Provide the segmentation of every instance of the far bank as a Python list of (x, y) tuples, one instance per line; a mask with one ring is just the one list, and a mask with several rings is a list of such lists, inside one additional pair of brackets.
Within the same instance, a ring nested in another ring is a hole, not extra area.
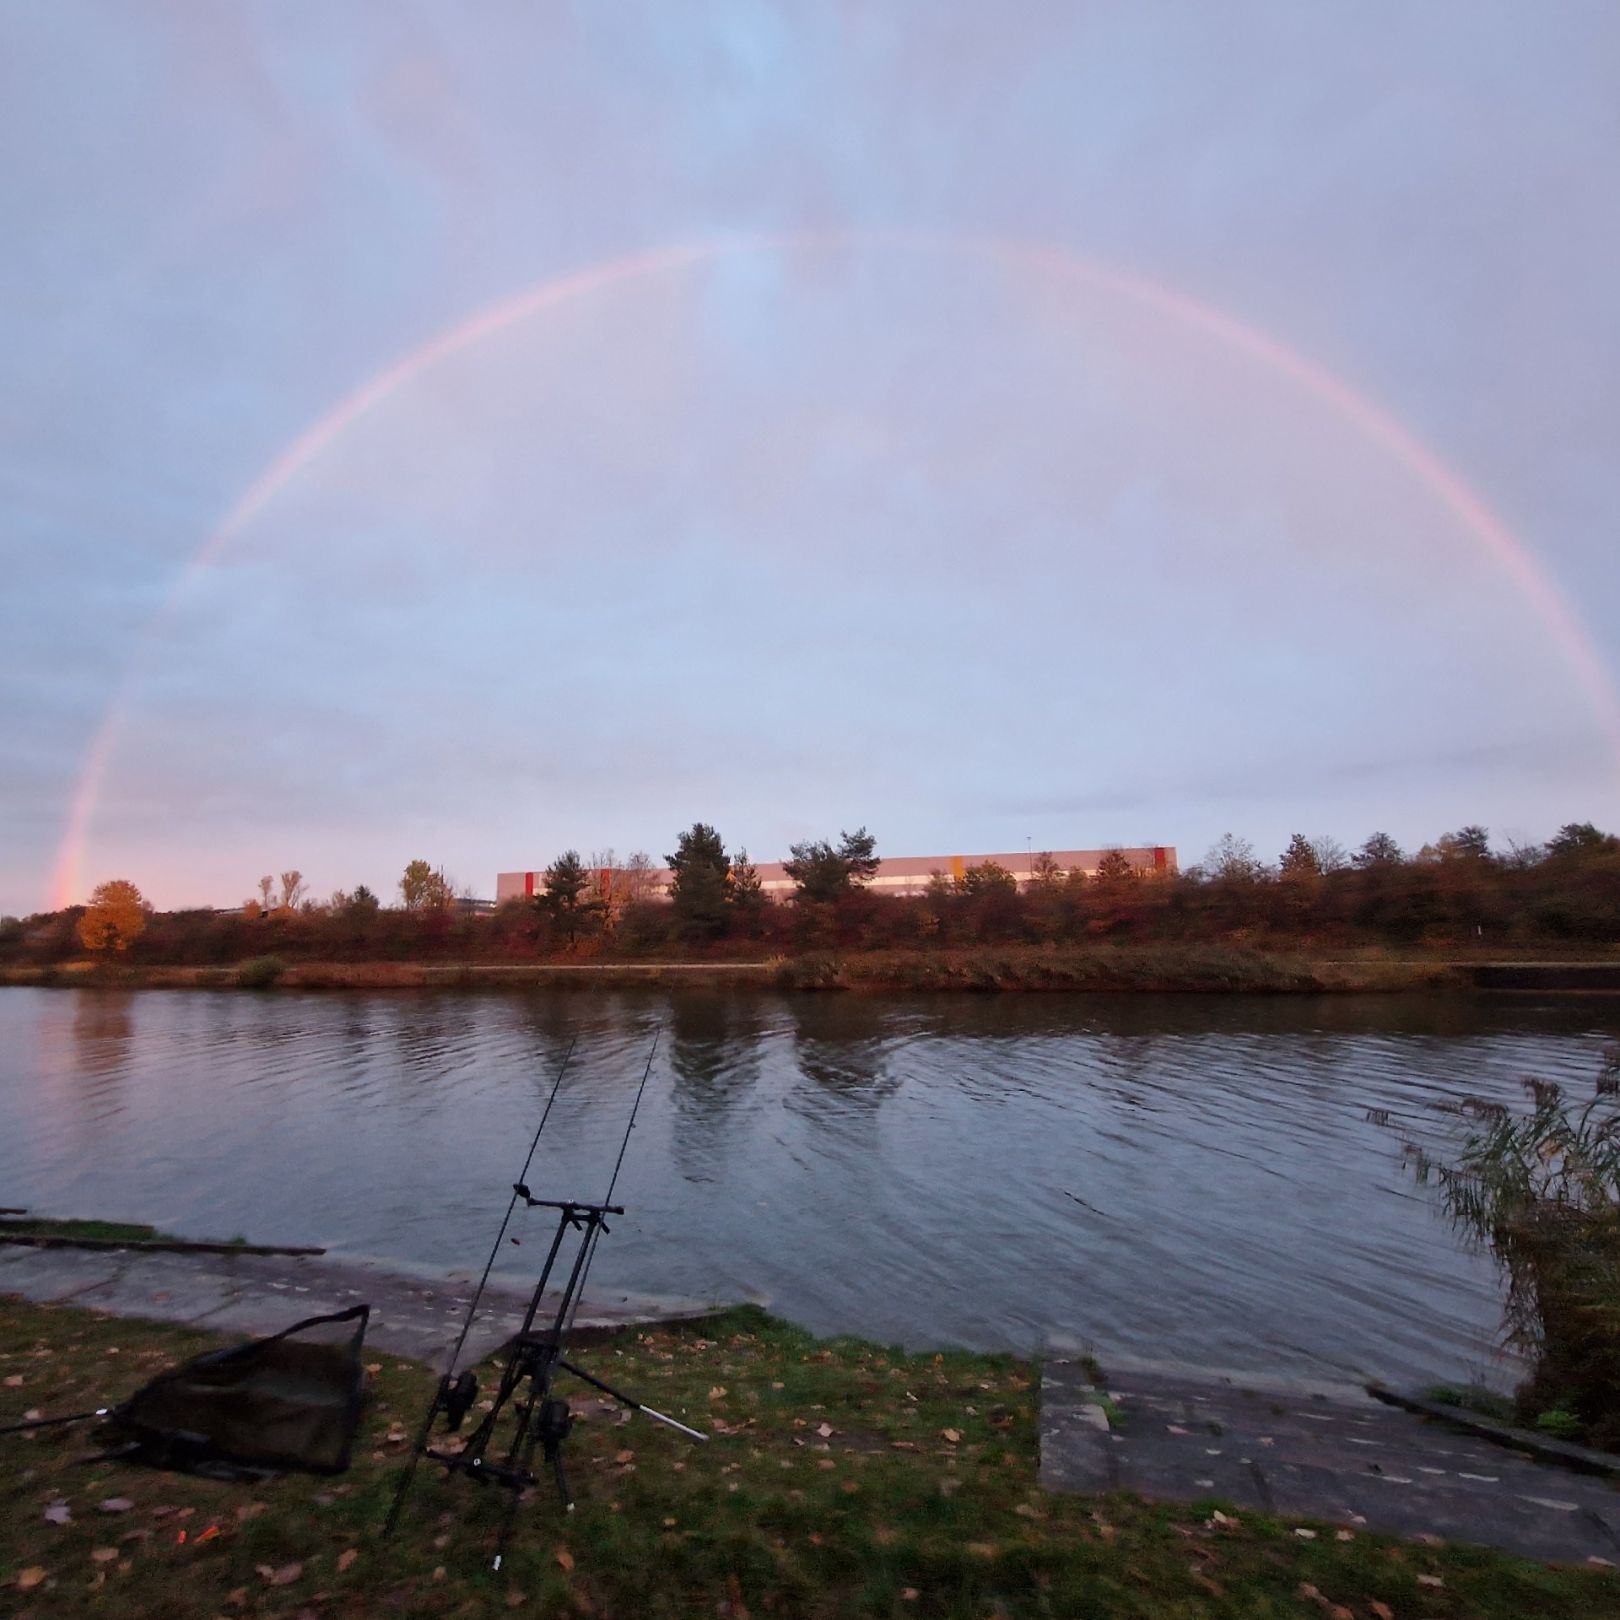
[(998, 948), (822, 952), (752, 961), (568, 960), (506, 962), (288, 961), (270, 955), (213, 965), (137, 964), (83, 960), (48, 965), (0, 964), (0, 986), (178, 988), (273, 990), (552, 988), (578, 990), (627, 986), (758, 988), (774, 991), (1120, 992), (1241, 994), (1408, 993), (1418, 990), (1620, 994), (1620, 962), (1529, 956), (1493, 961), (1431, 955), (1342, 957), (1217, 944), (1192, 946), (1010, 946)]

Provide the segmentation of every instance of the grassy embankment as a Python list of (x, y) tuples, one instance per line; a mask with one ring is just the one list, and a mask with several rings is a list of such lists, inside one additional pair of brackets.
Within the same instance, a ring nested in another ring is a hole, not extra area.
[(1446, 957), (1394, 959), (1377, 955), (1353, 961), (1218, 943), (1213, 945), (1004, 946), (816, 953), (757, 962), (577, 961), (466, 963), (383, 961), (345, 963), (285, 962), (269, 957), (221, 966), (122, 965), (116, 962), (75, 961), (54, 966), (0, 966), (0, 984), (174, 988), (330, 989), (552, 987), (589, 988), (607, 985), (737, 985), (799, 991), (1138, 991), (1214, 993), (1313, 993), (1406, 991), (1467, 986), (1469, 966)]
[[(524, 1508), (505, 1570), (487, 1571), (500, 1498), (424, 1469), (399, 1536), (386, 1544), (377, 1537), (411, 1430), (431, 1390), (427, 1372), (386, 1354), (372, 1356), (373, 1388), (353, 1469), (340, 1480), (292, 1476), (254, 1489), (75, 1460), (94, 1448), (82, 1430), (0, 1439), (0, 1593), (10, 1613), (42, 1617), (405, 1616), (919, 1616), (1367, 1617), (1608, 1617), (1620, 1611), (1620, 1576), (1592, 1569), (1558, 1569), (1466, 1547), (1420, 1545), (1242, 1513), (1215, 1520), (1213, 1504), (1151, 1506), (1127, 1497), (1048, 1496), (1037, 1487), (1037, 1368), (1006, 1357), (908, 1355), (852, 1341), (820, 1342), (751, 1310), (697, 1328), (643, 1333), (591, 1349), (589, 1366), (714, 1432), (708, 1447), (584, 1399), (570, 1449), (578, 1511), (564, 1520), (546, 1490)], [(0, 1423), (117, 1400), (165, 1364), (219, 1342), (193, 1331), (11, 1301), (0, 1302)]]

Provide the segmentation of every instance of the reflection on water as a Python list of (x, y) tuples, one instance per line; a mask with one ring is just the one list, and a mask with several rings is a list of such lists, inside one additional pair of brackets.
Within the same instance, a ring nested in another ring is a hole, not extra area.
[[(63, 1214), (122, 1216), (193, 1232), (319, 1243), (441, 1269), (479, 1265), (565, 1053), (574, 1051), (529, 1179), (541, 1196), (601, 1196), (655, 1032), (663, 1024), (648, 1090), (618, 1191), (631, 1212), (602, 1247), (595, 1280), (639, 1291), (729, 1297), (758, 1292), (807, 1326), (897, 1340), (1033, 1349), (1052, 1341), (1214, 1364), (1449, 1379), (1492, 1366), (1499, 1299), (1489, 1263), (1464, 1249), (1396, 1164), (1402, 1134), (1434, 1140), (1446, 1127), (1434, 1104), (1471, 1093), (1511, 1100), (1528, 1073), (1586, 1087), (1620, 1014), (1606, 1002), (1548, 1005), (1433, 998), (949, 997), (567, 994), (269, 994), (14, 990), (0, 997), (0, 1201)], [(520, 1276), (535, 1244), (523, 1228), (501, 1264)], [(1368, 1108), (1389, 1109), (1393, 1132), (1368, 1124)]]

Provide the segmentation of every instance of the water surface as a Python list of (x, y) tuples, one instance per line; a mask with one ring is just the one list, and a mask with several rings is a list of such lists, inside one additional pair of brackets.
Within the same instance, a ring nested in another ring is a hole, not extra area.
[[(529, 1179), (537, 1196), (601, 1197), (656, 1026), (668, 1013), (617, 1193), (630, 1211), (603, 1243), (593, 1280), (604, 1286), (720, 1298), (757, 1294), (805, 1326), (909, 1343), (1035, 1350), (1051, 1342), (1230, 1366), (1430, 1380), (1505, 1371), (1495, 1349), (1500, 1300), (1492, 1265), (1462, 1245), (1397, 1163), (1400, 1132), (1435, 1142), (1451, 1125), (1434, 1105), (1473, 1093), (1512, 1102), (1529, 1074), (1585, 1090), (1620, 1022), (1615, 1004), (1430, 998), (1238, 998), (1162, 996), (778, 997), (757, 993), (270, 993), (8, 989), (0, 992), (0, 1201), (54, 1214), (140, 1219), (189, 1234), (315, 1244), (441, 1270), (481, 1265), (563, 1051), (579, 1040)], [(546, 1235), (535, 1211), (501, 1261), (517, 1278)], [(1389, 1109), (1396, 1132), (1368, 1123), (1368, 1108)]]

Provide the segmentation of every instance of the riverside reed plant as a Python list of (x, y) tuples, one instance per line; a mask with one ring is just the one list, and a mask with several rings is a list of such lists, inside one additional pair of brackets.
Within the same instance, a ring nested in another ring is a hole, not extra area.
[(1457, 1106), (1470, 1125), (1454, 1161), (1445, 1163), (1413, 1144), (1406, 1151), (1419, 1181), (1437, 1187), (1445, 1210), (1457, 1226), (1494, 1255), (1506, 1279), (1506, 1337), (1528, 1360), (1532, 1371), (1515, 1398), (1519, 1417), (1560, 1438), (1577, 1438), (1620, 1451), (1620, 1046), (1607, 1052), (1592, 1097), (1578, 1104), (1553, 1083), (1526, 1081), (1530, 1111), (1516, 1113), (1501, 1104), (1471, 1099)]

